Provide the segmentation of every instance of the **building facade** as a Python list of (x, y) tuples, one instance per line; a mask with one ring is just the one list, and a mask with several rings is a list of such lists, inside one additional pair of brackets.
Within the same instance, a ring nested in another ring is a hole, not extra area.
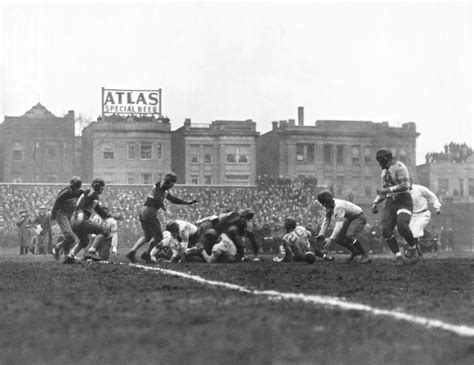
[(256, 138), (260, 135), (256, 131), (256, 123), (251, 120), (239, 121), (232, 121), (220, 120), (214, 121), (210, 124), (193, 124), (190, 119), (186, 119), (182, 127), (173, 132), (172, 168), (178, 175), (178, 183), (197, 185), (255, 185), (256, 169)]
[(454, 201), (474, 202), (474, 155), (471, 155), (464, 163), (454, 163), (450, 161), (446, 161), (430, 162), (417, 166), (417, 170), (420, 183), (428, 187), (440, 197), (449, 197), (454, 199)]
[(89, 180), (95, 177), (101, 177), (109, 184), (153, 184), (165, 173), (171, 169), (171, 130), (169, 120), (163, 120), (143, 117), (137, 118), (130, 117), (110, 116), (92, 123), (83, 129), (81, 150), (82, 174), (84, 179)]
[(5, 120), (0, 126), (0, 180), (6, 182), (40, 183), (53, 182), (68, 182), (76, 169), (75, 152), (75, 139), (74, 128), (75, 120), (74, 111), (70, 111), (63, 117), (57, 117), (39, 103), (21, 116), (5, 116)]
[(405, 123), (400, 127), (390, 127), (387, 122), (377, 123), (365, 121), (317, 120), (314, 126), (307, 126), (303, 124), (301, 110), (299, 114), (298, 124), (293, 120), (274, 122), (271, 131), (260, 136), (257, 141), (257, 153), (258, 157), (257, 174), (261, 176), (283, 177), (310, 176), (316, 178), (318, 185), (331, 186), (337, 196), (353, 198), (360, 202), (369, 202), (375, 195), (375, 188), (380, 185), (380, 175), (381, 171), (375, 158), (376, 151), (381, 148), (389, 149), (395, 156), (406, 164), (412, 177), (417, 181), (416, 172), (416, 139), (418, 135), (415, 123)]

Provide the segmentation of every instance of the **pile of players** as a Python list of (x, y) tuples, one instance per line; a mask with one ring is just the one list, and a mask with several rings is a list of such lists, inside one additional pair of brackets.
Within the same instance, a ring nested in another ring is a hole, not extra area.
[[(259, 261), (259, 246), (252, 229), (248, 224), (255, 214), (251, 209), (225, 212), (201, 219), (195, 224), (179, 220), (168, 222), (164, 233), (157, 215), (160, 209), (166, 212), (165, 200), (175, 204), (190, 205), (198, 203), (196, 199), (186, 200), (173, 196), (170, 191), (177, 181), (177, 175), (170, 171), (152, 187), (139, 213), (139, 218), (143, 233), (125, 257), (132, 263), (136, 262), (137, 251), (144, 245), (149, 245), (139, 258), (147, 263), (162, 261), (174, 262), (201, 261), (209, 263), (222, 262), (239, 262), (249, 260), (244, 255), (244, 241), (250, 242), (254, 255), (253, 261)], [(76, 263), (76, 254), (83, 249), (87, 250), (83, 258), (97, 261), (106, 259), (100, 252), (102, 247), (111, 245), (117, 229), (117, 217), (98, 201), (105, 188), (105, 180), (98, 178), (93, 180), (90, 187), (83, 192), (81, 179), (73, 176), (69, 186), (60, 191), (52, 210), (52, 218), (57, 220), (65, 239), (53, 248), (53, 252), (58, 259), (61, 247), (72, 246), (63, 263), (69, 264)], [(327, 261), (335, 261), (325, 251), (336, 242), (351, 252), (347, 262), (356, 261), (363, 264), (371, 262), (359, 239), (367, 222), (364, 212), (357, 204), (341, 199), (337, 199), (327, 190), (318, 195), (317, 200), (325, 209), (326, 215), (316, 240), (324, 246), (322, 250), (310, 244), (310, 232), (298, 225), (294, 218), (286, 217), (284, 225), (286, 231), (280, 250), (280, 255), (274, 258), (274, 262), (305, 261), (312, 263), (318, 258)], [(385, 200), (382, 216), (382, 229), (384, 237), (395, 256), (397, 265), (416, 264), (421, 256), (413, 233), (419, 229), (409, 223), (416, 223), (416, 215), (426, 213), (427, 206), (421, 206), (422, 210), (414, 212), (414, 200), (416, 209), (420, 209), (418, 195), (425, 195), (422, 190), (412, 186), (406, 166), (395, 159), (388, 150), (378, 150), (376, 157), (382, 170), (382, 188), (378, 189), (372, 208), (374, 215), (378, 212), (377, 204)], [(405, 257), (401, 255), (397, 241), (393, 235), (395, 226), (410, 246)], [(334, 226), (331, 235), (326, 240), (326, 233), (331, 222)], [(101, 218), (99, 222), (92, 219), (94, 214)], [(435, 207), (438, 211), (441, 204), (435, 202)], [(90, 241), (90, 234), (95, 237)]]

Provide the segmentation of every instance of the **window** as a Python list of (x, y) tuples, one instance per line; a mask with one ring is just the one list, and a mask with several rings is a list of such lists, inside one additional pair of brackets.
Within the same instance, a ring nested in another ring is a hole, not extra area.
[(13, 147), (12, 160), (15, 161), (23, 161), (24, 147), (22, 142), (20, 141), (16, 141), (13, 143)]
[(297, 144), (296, 147), (296, 158), (297, 162), (311, 163), (314, 162), (314, 145), (312, 144)]
[(161, 144), (157, 144), (157, 159), (160, 160), (162, 159), (162, 146)]
[(204, 178), (204, 184), (207, 185), (212, 185), (212, 176), (210, 175), (205, 175)]
[(127, 176), (127, 180), (128, 184), (134, 184), (136, 183), (135, 178), (135, 174), (133, 173), (128, 173)]
[(150, 173), (142, 173), (141, 176), (141, 183), (144, 184), (152, 184), (152, 174)]
[(299, 162), (303, 162), (304, 160), (304, 145), (302, 144), (297, 144), (296, 147), (296, 160)]
[(445, 194), (448, 193), (449, 187), (449, 179), (443, 178), (439, 178), (438, 181), (438, 190), (441, 194)]
[(38, 160), (40, 157), (40, 142), (39, 140), (35, 140), (34, 142), (33, 149), (33, 158), (34, 160)]
[(352, 146), (351, 150), (352, 160), (351, 158), (352, 165), (360, 165), (360, 146)]
[(336, 179), (336, 184), (335, 191), (336, 195), (340, 196), (343, 194), (344, 182), (344, 176), (337, 176)]
[(142, 142), (140, 146), (140, 159), (143, 160), (151, 160), (152, 158), (152, 143), (150, 142)]
[(231, 163), (247, 163), (249, 162), (249, 158), (248, 158), (250, 150), (250, 146), (246, 145), (226, 145), (225, 149), (226, 157), (226, 162)]
[(104, 180), (106, 184), (113, 184), (114, 182), (114, 174), (112, 173), (105, 173), (104, 176)]
[(103, 158), (106, 160), (113, 160), (114, 158), (114, 148), (113, 144), (107, 143), (105, 143), (103, 147)]
[(327, 164), (332, 164), (332, 145), (326, 144), (323, 147), (323, 151), (324, 163)]
[(459, 188), (460, 196), (464, 196), (464, 179), (459, 179)]
[(198, 176), (194, 175), (191, 175), (191, 184), (193, 185), (197, 185), (199, 184), (199, 180)]
[(336, 163), (339, 165), (343, 165), (344, 163), (344, 146), (340, 145), (339, 144), (336, 148)]
[(190, 159), (192, 164), (198, 164), (199, 162), (199, 154), (200, 146), (196, 145), (191, 145), (190, 148)]
[(354, 196), (359, 196), (360, 180), (359, 176), (353, 176), (352, 179), (352, 188), (351, 190)]
[(212, 158), (213, 146), (208, 145), (204, 145), (206, 146), (203, 146), (204, 152), (204, 162), (205, 164), (209, 164), (212, 163)]
[(234, 185), (249, 185), (250, 183), (250, 176), (248, 175), (225, 175), (226, 181), (227, 184)]
[(370, 164), (372, 160), (372, 152), (370, 148), (369, 147), (365, 147), (364, 150), (364, 160), (365, 164)]
[(308, 144), (310, 145), (306, 145), (306, 152), (307, 162), (310, 163), (314, 162), (314, 145), (312, 144)]
[(134, 142), (130, 142), (127, 144), (128, 148), (128, 160), (135, 160), (136, 158), (136, 144)]
[(468, 179), (468, 190), (469, 196), (474, 196), (474, 179)]
[(58, 152), (58, 148), (57, 143), (53, 142), (47, 142), (46, 147), (46, 156), (47, 160), (53, 161), (57, 159)]

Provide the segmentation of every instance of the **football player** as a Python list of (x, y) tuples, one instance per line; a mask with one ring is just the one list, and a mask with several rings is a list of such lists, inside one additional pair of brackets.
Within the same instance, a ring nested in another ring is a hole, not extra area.
[[(182, 247), (182, 251), (185, 252), (188, 248), (188, 246), (194, 247), (199, 241), (199, 236), (198, 227), (191, 223), (182, 220), (170, 221), (166, 226), (166, 231), (167, 231), (180, 242)], [(152, 258), (158, 253), (159, 249), (158, 247), (154, 247), (150, 254)], [(184, 257), (180, 258), (184, 261)]]
[(82, 249), (86, 248), (89, 243), (89, 234), (103, 235), (104, 238), (110, 239), (110, 229), (104, 225), (95, 223), (91, 218), (93, 211), (97, 212), (100, 216), (107, 216), (107, 211), (98, 201), (100, 196), (103, 192), (106, 184), (102, 178), (94, 178), (91, 183), (91, 187), (85, 191), (77, 201), (76, 211), (74, 213), (71, 219), (71, 226), (79, 241), (72, 248), (64, 261), (64, 264), (72, 264), (76, 263), (75, 258), (76, 254)]
[(71, 178), (69, 186), (62, 189), (58, 194), (51, 212), (51, 218), (57, 221), (65, 240), (60, 241), (53, 247), (52, 251), (55, 258), (58, 259), (62, 248), (66, 255), (69, 253), (70, 247), (76, 245), (79, 241), (79, 239), (73, 231), (71, 227), (70, 220), (76, 208), (78, 198), (83, 194), (83, 190), (81, 190), (82, 182), (81, 177), (75, 176)]
[(424, 186), (416, 184), (412, 184), (411, 187), (410, 192), (413, 202), (413, 213), (411, 218), (409, 227), (414, 237), (419, 255), (423, 256), (419, 244), (420, 238), (424, 236), (424, 230), (429, 223), (431, 218), (431, 213), (428, 208), (428, 204), (431, 203), (435, 210), (436, 214), (441, 214), (441, 204), (437, 197), (431, 190)]
[(214, 229), (210, 229), (206, 231), (204, 239), (212, 246), (210, 255), (203, 249), (201, 253), (207, 263), (232, 263), (240, 261), (237, 251), (237, 247), (233, 241), (226, 233), (222, 233), (219, 235), (218, 231)]
[(144, 235), (140, 237), (126, 256), (131, 262), (135, 262), (135, 255), (137, 250), (146, 243), (150, 243), (148, 249), (140, 256), (147, 263), (152, 262), (150, 254), (154, 246), (160, 242), (163, 238), (161, 225), (157, 215), (159, 209), (167, 210), (163, 202), (166, 199), (174, 204), (187, 205), (193, 204), (199, 202), (195, 199), (190, 201), (186, 201), (177, 197), (172, 196), (169, 191), (173, 187), (177, 180), (177, 176), (174, 172), (169, 172), (158, 182), (155, 185), (148, 196), (139, 214), (139, 218)]
[[(377, 190), (377, 196), (373, 202), (372, 207), (372, 212), (377, 215), (378, 209), (377, 205), (383, 201), (386, 201), (382, 211), (381, 225), (382, 227), (382, 234), (390, 249), (396, 256), (396, 265), (401, 266), (409, 263), (413, 264), (419, 261), (418, 251), (415, 244), (415, 240), (409, 226), (413, 210), (413, 201), (409, 190), (410, 186), (410, 180), (407, 167), (401, 162), (395, 159), (390, 151), (383, 149), (376, 152), (376, 158), (382, 170), (381, 176), (382, 182), (382, 187)], [(407, 254), (407, 260), (403, 257), (400, 251), (398, 242), (393, 233), (396, 226), (399, 233), (405, 240), (409, 247)]]
[(278, 262), (304, 261), (308, 261), (308, 257), (312, 262), (311, 258), (313, 253), (318, 257), (322, 258), (325, 261), (334, 261), (334, 257), (329, 257), (324, 253), (315, 248), (312, 249), (309, 239), (311, 234), (307, 229), (302, 226), (298, 226), (296, 220), (291, 217), (286, 217), (284, 223), (286, 233), (283, 237), (283, 244), (280, 250), (280, 256), (273, 259), (273, 261)]
[[(237, 260), (245, 260), (244, 255), (244, 244), (243, 239), (247, 238), (251, 244), (254, 254), (254, 261), (259, 261), (259, 245), (256, 239), (253, 229), (248, 226), (248, 222), (254, 217), (255, 213), (252, 209), (244, 209), (238, 212), (234, 211), (228, 212), (218, 215), (207, 217), (200, 220), (195, 223), (200, 225), (201, 236), (210, 229), (215, 229), (220, 234), (225, 233), (234, 243), (237, 249)], [(206, 241), (201, 241), (208, 256), (211, 254), (212, 245), (206, 244)]]
[(326, 212), (317, 240), (325, 238), (326, 231), (331, 221), (335, 222), (334, 228), (332, 233), (325, 245), (325, 249), (331, 246), (334, 241), (350, 251), (352, 255), (345, 261), (349, 262), (353, 261), (359, 255), (361, 263), (370, 263), (371, 261), (365, 252), (358, 238), (363, 232), (367, 220), (363, 211), (360, 207), (355, 204), (345, 200), (339, 199), (335, 199), (329, 191), (324, 191), (318, 194), (317, 198), (319, 202), (324, 208)]

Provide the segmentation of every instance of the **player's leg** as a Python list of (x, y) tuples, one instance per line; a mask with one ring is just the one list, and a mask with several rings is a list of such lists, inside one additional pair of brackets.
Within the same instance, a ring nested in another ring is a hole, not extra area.
[(398, 195), (396, 200), (397, 210), (397, 229), (400, 235), (404, 238), (408, 245), (408, 250), (406, 256), (410, 259), (410, 263), (414, 263), (418, 262), (419, 258), (418, 252), (416, 247), (414, 238), (409, 226), (412, 214), (413, 208), (412, 196), (408, 193)]
[[(139, 219), (143, 233), (143, 235), (136, 241), (131, 250), (127, 253), (126, 258), (132, 262), (132, 263), (136, 261), (135, 257), (137, 250), (143, 246), (143, 245), (151, 240), (153, 236), (153, 233), (150, 228), (148, 222), (149, 216), (148, 212), (151, 208), (144, 206), (141, 210), (139, 214)], [(156, 209), (155, 214), (156, 216)]]
[(397, 215), (392, 198), (387, 198), (384, 208), (382, 210), (381, 226), (382, 230), (382, 235), (386, 242), (389, 248), (396, 257), (399, 264), (403, 264), (403, 257), (400, 251), (398, 243), (394, 235), (394, 229), (397, 223)]
[(98, 224), (91, 220), (88, 220), (83, 223), (83, 229), (89, 234), (96, 234), (93, 240), (84, 257), (87, 259), (90, 259), (98, 261), (102, 259), (97, 252), (98, 246), (105, 241), (109, 243), (111, 239), (110, 234), (110, 229), (105, 222)]
[(363, 212), (360, 215), (356, 217), (349, 223), (349, 227), (347, 228), (346, 237), (346, 241), (357, 251), (358, 255), (362, 256), (361, 259), (361, 263), (370, 263), (371, 261), (367, 255), (359, 239), (362, 233), (367, 222), (367, 220)]

